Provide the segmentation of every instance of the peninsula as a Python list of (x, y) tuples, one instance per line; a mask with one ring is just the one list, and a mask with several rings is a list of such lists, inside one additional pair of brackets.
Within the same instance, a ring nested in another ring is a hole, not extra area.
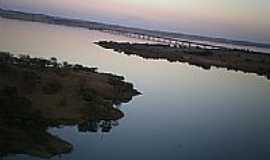
[[(72, 152), (73, 145), (47, 132), (48, 128), (66, 125), (73, 125), (84, 126), (89, 122), (109, 121), (121, 119), (125, 113), (114, 107), (114, 105), (130, 101), (132, 97), (141, 94), (135, 89), (132, 84), (124, 81), (124, 77), (106, 73), (101, 73), (97, 72), (97, 68), (91, 68), (76, 64), (70, 64), (67, 62), (59, 63), (56, 58), (47, 59), (35, 58), (25, 55), (17, 56), (4, 52), (0, 52), (0, 148), (1, 155), (16, 154), (27, 154), (45, 158), (49, 158), (55, 155)], [(108, 132), (111, 126), (106, 123), (101, 131)]]
[(224, 48), (220, 49), (209, 49), (198, 47), (186, 47), (188, 46), (171, 47), (167, 45), (157, 44), (151, 44), (143, 43), (136, 44), (119, 42), (105, 41), (96, 42), (96, 44), (107, 49), (112, 49), (118, 52), (123, 53), (129, 55), (136, 55), (144, 58), (151, 59), (165, 59), (171, 62), (183, 62), (201, 67), (205, 69), (211, 69), (212, 66), (217, 67), (226, 68), (230, 70), (242, 71), (249, 73), (255, 73), (266, 77), (270, 80), (270, 54), (248, 51), (249, 50), (229, 49)]

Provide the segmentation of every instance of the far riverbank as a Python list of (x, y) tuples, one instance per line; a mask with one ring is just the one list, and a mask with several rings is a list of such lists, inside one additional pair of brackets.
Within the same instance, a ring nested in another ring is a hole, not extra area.
[(167, 45), (153, 44), (148, 44), (128, 43), (124, 43), (108, 41), (101, 41), (95, 43), (104, 48), (108, 49), (112, 49), (118, 52), (122, 53), (129, 55), (136, 55), (148, 59), (165, 59), (171, 62), (184, 62), (193, 65), (201, 67), (205, 69), (211, 69), (212, 66), (216, 67), (225, 68), (229, 70), (241, 71), (249, 73), (255, 73), (259, 75), (264, 76), (270, 79), (270, 55), (268, 54), (244, 50), (234, 49), (225, 49), (227, 48), (219, 49), (208, 49), (197, 47), (190, 47), (180, 46), (180, 48), (171, 47)]

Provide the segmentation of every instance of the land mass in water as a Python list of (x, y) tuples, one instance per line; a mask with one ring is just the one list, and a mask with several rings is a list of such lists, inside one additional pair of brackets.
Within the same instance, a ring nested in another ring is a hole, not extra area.
[(129, 55), (136, 55), (144, 58), (155, 59), (165, 59), (171, 62), (186, 62), (192, 65), (196, 65), (205, 69), (211, 69), (212, 66), (226, 68), (230, 70), (242, 71), (249, 73), (255, 73), (259, 75), (263, 75), (269, 79), (270, 77), (270, 55), (262, 53), (236, 49), (228, 49), (224, 48), (220, 49), (209, 49), (198, 47), (189, 47), (185, 46), (175, 47), (171, 47), (167, 45), (158, 44), (136, 43), (115, 42), (109, 41), (101, 41), (95, 43), (104, 48), (108, 49), (112, 49), (118, 52), (123, 53)]
[(124, 32), (148, 35), (162, 37), (167, 37), (186, 40), (191, 41), (203, 41), (203, 43), (219, 43), (236, 45), (243, 46), (249, 46), (270, 49), (270, 44), (266, 43), (249, 42), (247, 41), (232, 40), (223, 38), (216, 38), (204, 36), (184, 34), (182, 33), (177, 33), (161, 31), (153, 30), (148, 30), (139, 28), (129, 27), (117, 25), (108, 24), (96, 22), (85, 20), (66, 18), (61, 17), (42, 14), (30, 13), (23, 12), (11, 10), (1, 9), (0, 7), (0, 17), (11, 19), (15, 19), (19, 20), (37, 22), (52, 24), (69, 26), (74, 27), (80, 27), (89, 29), (94, 30), (109, 30), (121, 32)]
[(132, 97), (140, 94), (131, 83), (125, 82), (123, 77), (105, 73), (98, 73), (96, 68), (89, 68), (78, 64), (74, 65), (65, 62), (59, 63), (56, 58), (51, 58), (50, 60), (38, 58), (32, 58), (28, 56), (22, 55), (18, 57), (5, 52), (0, 52), (0, 148), (1, 156), (11, 154), (27, 154), (45, 158), (48, 158), (58, 154), (67, 153), (72, 152), (73, 145), (47, 132), (49, 127), (56, 127), (66, 125), (78, 125), (80, 130), (84, 131), (88, 129), (94, 131), (98, 130), (98, 124), (101, 120), (105, 122), (101, 127), (104, 132), (110, 131), (111, 127), (110, 122), (121, 118), (125, 115), (120, 110), (114, 107), (114, 105), (130, 101)]

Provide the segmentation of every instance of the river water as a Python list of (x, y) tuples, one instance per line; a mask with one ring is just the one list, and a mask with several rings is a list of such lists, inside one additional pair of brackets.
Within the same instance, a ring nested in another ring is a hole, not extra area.
[[(52, 128), (48, 131), (73, 144), (75, 149), (69, 154), (53, 157), (52, 160), (103, 160), (107, 159), (126, 160), (162, 160), (166, 159), (171, 160), (238, 160), (242, 159), (249, 160), (270, 160), (270, 81), (257, 75), (214, 68), (207, 70), (181, 63), (171, 63), (164, 60), (148, 60), (135, 56), (129, 56), (104, 49), (92, 43), (96, 41), (104, 40), (140, 42), (136, 40), (84, 29), (11, 20), (0, 19), (0, 50), (20, 54), (29, 54), (36, 57), (56, 57), (60, 60), (98, 67), (99, 71), (113, 73), (125, 76), (127, 81), (132, 82), (143, 95), (134, 98), (131, 102), (118, 106), (125, 113), (125, 117), (117, 122), (109, 133), (78, 132), (77, 126), (57, 128)], [(12, 160), (35, 160), (40, 158), (23, 155), (11, 155), (3, 159)]]

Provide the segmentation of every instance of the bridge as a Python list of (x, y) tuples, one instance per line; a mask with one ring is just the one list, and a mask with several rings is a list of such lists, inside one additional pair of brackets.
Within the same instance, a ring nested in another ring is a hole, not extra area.
[(128, 37), (131, 38), (140, 39), (148, 41), (155, 42), (173, 47), (180, 48), (184, 47), (188, 48), (193, 47), (198, 47), (208, 49), (220, 49), (223, 47), (207, 44), (199, 42), (194, 42), (171, 37), (159, 35), (148, 33), (141, 33), (133, 31), (126, 31), (114, 29), (101, 29), (103, 30), (99, 30), (99, 31), (111, 34)]

